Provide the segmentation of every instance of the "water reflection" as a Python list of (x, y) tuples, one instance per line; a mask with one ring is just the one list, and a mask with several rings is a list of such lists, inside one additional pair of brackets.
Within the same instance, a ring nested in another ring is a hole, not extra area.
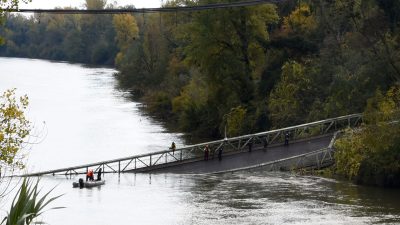
[(44, 191), (58, 185), (53, 195), (66, 194), (55, 202), (52, 206), (66, 206), (66, 209), (47, 212), (43, 219), (50, 224), (123, 224), (279, 224), (400, 224), (399, 190), (373, 188), (356, 186), (346, 181), (341, 181), (316, 177), (298, 176), (294, 174), (277, 172), (241, 172), (232, 174), (214, 175), (143, 174), (105, 174), (106, 185), (89, 189), (72, 188), (72, 182), (80, 177), (55, 177), (49, 176), (43, 177), (41, 181)]
[(77, 165), (123, 157), (154, 151), (167, 149), (171, 142), (175, 141), (178, 147), (184, 145), (180, 133), (167, 133), (162, 125), (142, 113), (138, 108), (139, 103), (133, 102), (127, 98), (128, 93), (117, 89), (117, 83), (113, 75), (117, 71), (106, 68), (87, 68), (77, 64), (60, 63), (41, 60), (37, 60), (10, 58), (0, 58), (2, 69), (0, 77), (0, 92), (16, 86), (19, 94), (28, 94), (30, 100), (29, 119), (38, 124), (46, 120), (46, 136), (40, 144), (34, 145), (29, 152), (28, 168), (31, 172)]

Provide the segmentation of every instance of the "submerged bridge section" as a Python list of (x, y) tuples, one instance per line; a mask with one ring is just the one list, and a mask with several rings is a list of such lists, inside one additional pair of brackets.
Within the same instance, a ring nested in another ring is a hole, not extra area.
[[(111, 160), (60, 169), (27, 174), (22, 176), (63, 175), (68, 175), (85, 174), (88, 169), (93, 169), (95, 172), (101, 168), (106, 173), (145, 172), (202, 173), (212, 173), (225, 172), (262, 167), (269, 168), (270, 170), (283, 169), (296, 166), (299, 167), (306, 167), (313, 166), (322, 167), (332, 159), (332, 138), (334, 133), (339, 130), (349, 127), (354, 127), (359, 126), (362, 122), (362, 114), (354, 114), (345, 116), (323, 120), (305, 124), (253, 134), (230, 138), (193, 145), (178, 149), (174, 151), (170, 150), (155, 152)], [(210, 150), (209, 161), (203, 161), (204, 149), (207, 144)], [(289, 146), (282, 146), (287, 133), (291, 142)], [(218, 160), (217, 153), (223, 149), (222, 160)]]
[[(299, 168), (312, 167), (321, 168), (333, 163), (333, 155), (329, 147), (334, 138), (332, 134), (330, 134), (304, 140), (300, 140), (289, 144), (288, 146), (282, 145), (277, 145), (266, 148), (260, 144), (250, 152), (246, 151), (239, 153), (224, 155), (220, 161), (218, 157), (206, 161), (204, 160), (167, 167), (161, 167), (158, 169), (152, 169), (151, 173), (167, 173), (190, 174), (199, 174), (220, 173), (254, 169), (263, 167), (262, 170), (289, 170)], [(321, 152), (321, 154), (314, 154), (317, 152)]]

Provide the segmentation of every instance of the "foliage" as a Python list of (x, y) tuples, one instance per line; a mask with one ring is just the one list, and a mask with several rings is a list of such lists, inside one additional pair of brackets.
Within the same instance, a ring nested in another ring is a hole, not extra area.
[(196, 74), (193, 78), (183, 89), (180, 95), (176, 97), (172, 100), (172, 108), (174, 113), (179, 115), (178, 121), (182, 129), (189, 132), (192, 127), (199, 127), (203, 122), (201, 120), (203, 112), (204, 114), (207, 110), (207, 106), (208, 92), (207, 86), (205, 82), (199, 74)]
[[(40, 191), (38, 186), (39, 180), (35, 183), (28, 179), (24, 178), (20, 188), (12, 203), (10, 210), (7, 215), (3, 220), (1, 224), (10, 225), (25, 225), (32, 224), (34, 220), (42, 214), (43, 214), (44, 210), (49, 204), (61, 196), (49, 198), (49, 194), (53, 191), (51, 190), (40, 197)], [(61, 207), (50, 208), (53, 209), (60, 209)]]
[[(0, 36), (3, 36), (6, 41), (4, 46), (0, 48), (0, 55), (5, 56), (11, 56), (63, 60), (91, 64), (98, 64), (113, 65), (118, 49), (114, 40), (116, 36), (111, 15), (84, 15), (62, 14), (35, 14), (28, 18), (19, 14), (6, 14), (6, 21), (4, 29), (0, 29)], [(87, 0), (85, 6), (89, 9), (101, 9), (106, 7), (104, 0)], [(110, 5), (107, 7), (114, 7)]]
[(296, 62), (286, 62), (282, 69), (282, 75), (281, 80), (270, 94), (268, 103), (269, 103), (270, 116), (273, 123), (279, 127), (283, 127), (301, 123), (307, 116), (307, 110), (311, 105), (310, 98), (314, 97), (312, 90), (313, 81), (310, 78), (304, 66)]
[(122, 63), (121, 62), (131, 42), (137, 38), (138, 34), (138, 29), (135, 18), (131, 15), (125, 14), (121, 14), (123, 15), (115, 15), (113, 18), (113, 22), (116, 32), (116, 36), (115, 38), (120, 51), (117, 55), (115, 62), (117, 66), (118, 65)]
[(283, 23), (282, 27), (286, 35), (292, 35), (294, 34), (307, 36), (309, 35), (317, 29), (317, 22), (314, 15), (312, 13), (309, 5), (305, 4), (302, 4), (299, 8), (295, 9), (289, 16), (285, 17)]
[[(330, 117), (362, 112), (367, 107), (367, 102), (378, 88), (385, 92), (400, 80), (400, 5), (398, 0), (332, 0), (328, 1), (290, 1), (277, 4), (188, 12), (130, 15), (35, 15), (29, 19), (16, 15), (10, 15), (4, 29), (0, 32), (7, 40), (6, 46), (0, 47), (0, 56), (35, 57), (89, 63), (115, 65), (119, 71), (116, 76), (122, 86), (145, 102), (149, 111), (160, 115), (184, 131), (200, 136), (222, 137), (227, 115), (239, 106), (246, 112), (240, 128), (232, 133), (244, 133), (261, 131)], [(200, 5), (227, 2), (231, 0), (173, 0), (166, 2), (165, 7)], [(111, 8), (116, 6), (106, 4), (104, 0), (88, 0), (86, 6), (90, 8)]]
[[(251, 107), (251, 102), (254, 98), (255, 86), (261, 75), (264, 61), (264, 53), (262, 45), (269, 41), (268, 25), (277, 23), (278, 18), (275, 6), (267, 4), (260, 7), (248, 7), (239, 9), (223, 10), (218, 13), (202, 12), (195, 15), (191, 22), (187, 27), (184, 39), (187, 44), (184, 49), (186, 63), (195, 68), (204, 76), (204, 80), (208, 88), (207, 110), (213, 112), (214, 118), (208, 119), (213, 121), (207, 135), (219, 132), (221, 126), (225, 123), (223, 118), (225, 114), (229, 113), (231, 109), (239, 105), (245, 108)], [(199, 4), (206, 4), (215, 3), (214, 1), (199, 1)], [(200, 127), (193, 127), (193, 129), (204, 129)]]
[(18, 154), (23, 147), (24, 143), (26, 139), (30, 133), (31, 129), (31, 123), (27, 119), (25, 115), (25, 111), (29, 103), (27, 95), (21, 97), (17, 101), (15, 94), (15, 89), (11, 89), (4, 92), (4, 93), (0, 98), (0, 164), (0, 168), (4, 166), (16, 167), (23, 168), (22, 158)]
[[(24, 2), (26, 3), (32, 1), (30, 0), (4, 0), (0, 1), (0, 25), (3, 25), (6, 16), (6, 12), (4, 12), (4, 10), (13, 9), (17, 9), (19, 4), (19, 2)], [(2, 36), (0, 36), (0, 45), (4, 44), (4, 40)]]
[(368, 100), (368, 104), (364, 113), (365, 123), (360, 130), (347, 130), (344, 136), (338, 140), (335, 146), (337, 150), (335, 154), (336, 164), (336, 172), (362, 184), (368, 184), (384, 186), (400, 186), (400, 165), (399, 161), (400, 157), (400, 126), (398, 122), (400, 105), (400, 91), (398, 85), (388, 90), (384, 96), (381, 91), (377, 91), (374, 97)]
[(243, 127), (244, 127), (246, 123), (245, 122), (246, 110), (244, 107), (240, 106), (234, 108), (232, 108), (229, 114), (226, 115), (227, 133), (227, 135), (232, 136), (237, 136), (242, 134)]

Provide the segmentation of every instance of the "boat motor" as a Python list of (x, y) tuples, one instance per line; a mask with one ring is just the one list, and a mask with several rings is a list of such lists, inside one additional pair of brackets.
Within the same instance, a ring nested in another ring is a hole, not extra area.
[(84, 187), (84, 182), (82, 178), (80, 178), (79, 181), (79, 187), (82, 188)]

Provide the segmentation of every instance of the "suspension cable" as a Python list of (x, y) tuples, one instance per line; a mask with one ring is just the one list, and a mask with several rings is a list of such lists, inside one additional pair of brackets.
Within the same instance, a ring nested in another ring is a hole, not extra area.
[(197, 11), (215, 9), (228, 8), (249, 6), (253, 6), (262, 4), (273, 3), (280, 3), (286, 0), (252, 0), (250, 1), (243, 1), (227, 3), (221, 3), (202, 5), (189, 6), (171, 7), (149, 8), (143, 8), (139, 9), (135, 8), (111, 9), (0, 9), (0, 11), (7, 12), (32, 13), (40, 13), (63, 14), (113, 14), (136, 13), (155, 13), (185, 11)]

